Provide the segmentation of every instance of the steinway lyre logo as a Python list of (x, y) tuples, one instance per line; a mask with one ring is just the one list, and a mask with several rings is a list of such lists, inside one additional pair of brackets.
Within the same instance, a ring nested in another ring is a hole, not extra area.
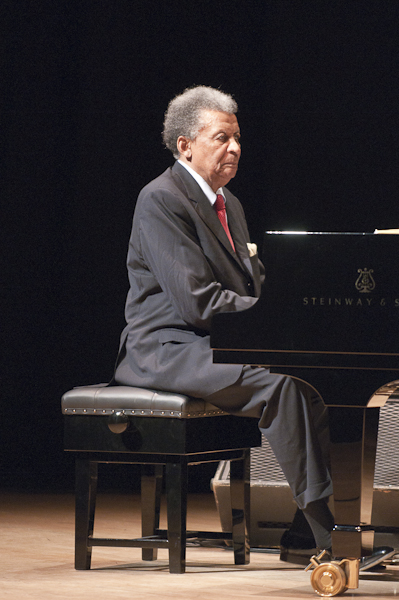
[(356, 289), (361, 293), (369, 293), (374, 290), (375, 286), (375, 282), (372, 275), (373, 269), (363, 268), (365, 269), (358, 269), (359, 276), (358, 277), (355, 284)]

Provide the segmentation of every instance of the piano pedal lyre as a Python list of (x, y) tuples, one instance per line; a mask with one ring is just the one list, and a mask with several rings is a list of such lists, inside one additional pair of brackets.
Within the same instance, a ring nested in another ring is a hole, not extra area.
[(313, 588), (320, 596), (329, 597), (335, 596), (344, 592), (348, 589), (354, 589), (358, 588), (359, 580), (359, 559), (343, 559), (339, 561), (332, 560), (331, 562), (320, 562), (326, 554), (326, 550), (324, 550), (318, 555), (312, 556), (310, 564), (306, 567), (305, 572), (313, 568), (311, 575), (311, 584)]

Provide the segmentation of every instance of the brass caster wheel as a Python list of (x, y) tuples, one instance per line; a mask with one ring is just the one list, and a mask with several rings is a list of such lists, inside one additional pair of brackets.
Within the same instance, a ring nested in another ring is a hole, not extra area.
[(316, 593), (321, 596), (330, 597), (335, 596), (343, 592), (347, 589), (346, 583), (347, 585), (346, 575), (342, 567), (334, 563), (322, 563), (315, 567), (311, 574), (311, 584)]

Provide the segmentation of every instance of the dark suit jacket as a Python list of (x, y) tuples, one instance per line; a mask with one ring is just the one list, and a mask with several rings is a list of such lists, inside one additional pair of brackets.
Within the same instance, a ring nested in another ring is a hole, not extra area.
[(134, 215), (127, 262), (130, 286), (126, 304), (126, 327), (122, 333), (120, 350), (115, 376), (116, 383), (183, 393), (198, 397), (203, 397), (234, 383), (240, 375), (242, 366), (213, 364), (209, 334), (213, 315), (220, 312), (244, 310), (253, 305), (259, 296), (263, 268), (256, 255), (250, 259), (246, 243), (250, 241), (243, 209), (237, 198), (224, 188), (229, 227), (235, 244), (235, 254), (212, 206), (197, 183), (183, 166), (176, 164), (146, 186), (139, 195)]

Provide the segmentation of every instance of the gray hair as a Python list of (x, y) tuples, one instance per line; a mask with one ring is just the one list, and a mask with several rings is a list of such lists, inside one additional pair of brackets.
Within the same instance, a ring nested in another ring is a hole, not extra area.
[(204, 86), (196, 86), (185, 90), (182, 94), (178, 95), (170, 101), (165, 115), (164, 124), (162, 135), (164, 144), (172, 153), (175, 158), (179, 158), (179, 152), (177, 148), (177, 140), (179, 136), (183, 136), (194, 141), (200, 130), (206, 125), (204, 118), (203, 111), (215, 111), (224, 112), (230, 114), (235, 114), (239, 108), (232, 96), (212, 87)]

